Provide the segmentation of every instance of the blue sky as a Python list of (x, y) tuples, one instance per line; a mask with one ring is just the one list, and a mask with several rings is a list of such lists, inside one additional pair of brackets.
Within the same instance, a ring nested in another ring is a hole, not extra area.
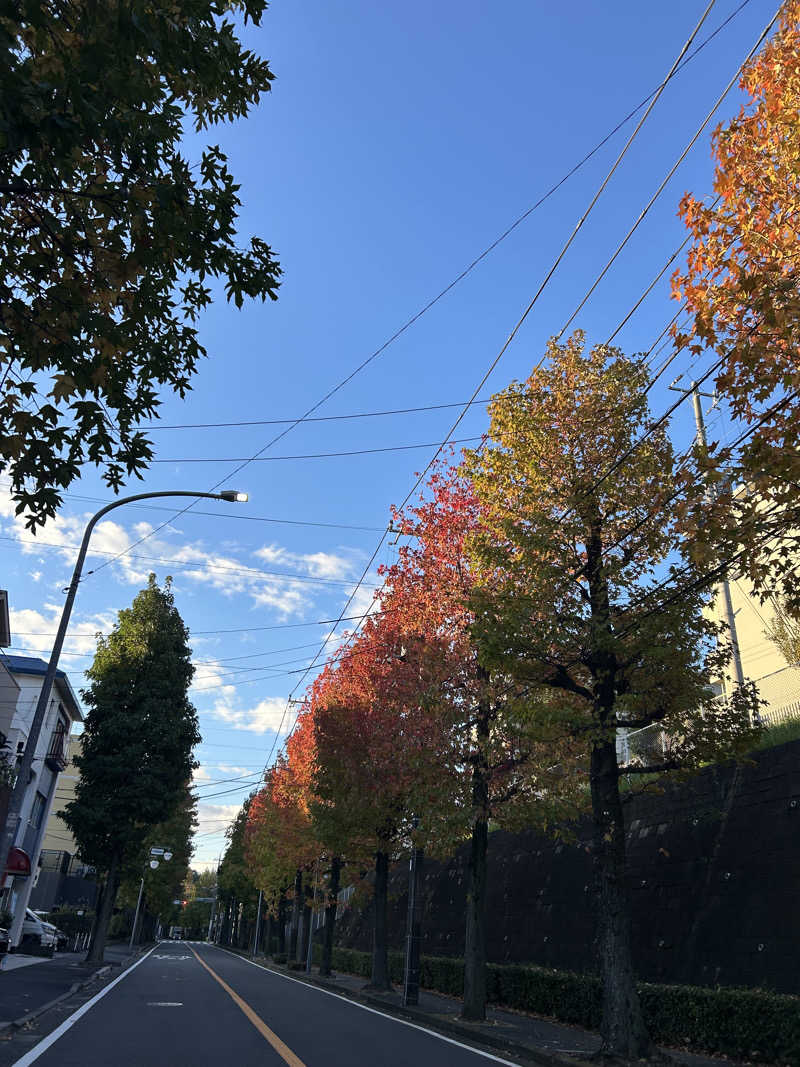
[[(239, 312), (219, 301), (201, 322), (209, 355), (186, 402), (166, 395), (154, 438), (159, 462), (129, 491), (208, 488), (267, 443), (282, 426), (169, 429), (175, 425), (282, 419), (298, 416), (383, 343), (543, 194), (660, 82), (705, 6), (700, 0), (665, 5), (525, 2), (348, 3), (275, 1), (260, 28), (244, 31), (250, 46), (269, 58), (276, 76), (273, 90), (249, 120), (210, 133), (229, 155), (242, 191), (241, 233), (259, 233), (277, 250), (285, 275), (278, 304), (250, 305)], [(387, 522), (390, 504), (401, 501), (454, 420), (455, 408), (420, 413), (312, 422), (297, 427), (232, 481), (251, 494), (248, 505), (200, 504), (82, 583), (62, 664), (78, 688), (96, 629), (107, 630), (153, 569), (160, 579), (173, 574), (178, 606), (189, 626), (198, 669), (194, 695), (204, 740), (198, 751), (201, 824), (195, 863), (206, 866), (222, 849), (224, 829), (251, 785), (223, 780), (258, 771), (272, 751), (288, 695), (331, 627), (313, 623), (338, 616)], [(466, 401), (557, 255), (634, 124), (630, 124), (446, 296), (315, 414), (333, 416)], [(749, 0), (725, 29), (672, 81), (482, 396), (527, 373), (550, 335), (557, 333), (772, 16), (775, 3)], [(48, 650), (81, 527), (109, 495), (96, 473), (90, 470), (68, 494), (62, 513), (31, 544), (0, 483), (0, 520), (16, 651)], [(710, 191), (711, 165), (707, 130), (577, 320), (591, 343), (605, 340), (686, 235), (675, 211), (684, 190)], [(616, 339), (627, 352), (647, 350), (677, 309), (661, 283)], [(114, 555), (170, 517), (170, 511), (130, 507), (97, 531), (93, 548)], [(420, 444), (428, 448), (321, 459), (284, 459), (280, 457)], [(696, 40), (701, 41), (739, 6), (742, 0), (718, 0)], [(475, 406), (459, 427), (457, 437), (479, 436), (487, 423), (483, 407)], [(668, 405), (667, 381), (688, 366), (682, 356), (652, 396), (657, 411)], [(675, 442), (685, 445), (692, 426), (688, 408), (675, 421)], [(350, 615), (369, 604), (371, 590), (361, 589)], [(186, 154), (197, 159), (202, 142), (191, 136)], [(731, 434), (715, 412), (712, 434)], [(738, 97), (731, 93), (719, 116), (733, 112)], [(95, 553), (90, 568), (110, 558)], [(376, 562), (392, 560), (388, 545)]]

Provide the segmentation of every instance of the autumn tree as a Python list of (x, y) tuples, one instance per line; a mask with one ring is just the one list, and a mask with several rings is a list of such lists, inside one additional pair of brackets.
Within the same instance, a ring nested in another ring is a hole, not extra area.
[(111, 634), (100, 638), (93, 662), (86, 674), (90, 684), (82, 693), (87, 712), (81, 753), (74, 758), (80, 773), (74, 798), (60, 815), (74, 835), (82, 859), (106, 875), (88, 958), (91, 962), (102, 961), (107, 930), (122, 875), (139, 855), (152, 830), (174, 814), (186, 796), (187, 783), (195, 766), (191, 749), (200, 741), (195, 710), (187, 695), (193, 674), (187, 630), (175, 605), (169, 579), (162, 590), (151, 574), (148, 586), (136, 596), (131, 607), (120, 612)]
[(310, 812), (314, 731), (309, 715), (300, 714), (283, 752), (267, 773), (264, 786), (254, 795), (249, 810), (245, 841), (245, 853), (252, 877), (264, 895), (265, 907), (269, 913), (278, 914), (288, 887), (293, 885), (294, 897), (289, 955), (299, 962), (304, 962), (310, 935), (309, 875), (321, 853), (321, 846), (315, 834)]
[(540, 696), (501, 670), (494, 671), (481, 662), (472, 632), (474, 617), (471, 605), (476, 576), (466, 552), (466, 543), (481, 528), (481, 504), (462, 468), (443, 465), (434, 472), (420, 501), (403, 515), (395, 514), (392, 520), (408, 538), (395, 565), (385, 570), (384, 608), (398, 634), (397, 641), (413, 648), (424, 661), (429, 686), (416, 694), (430, 723), (435, 723), (437, 783), (418, 811), (421, 825), (414, 837), (435, 853), (449, 854), (465, 840), (469, 840), (463, 1016), (474, 1021), (486, 1018), (486, 909), (489, 825), (542, 827), (574, 811), (574, 789), (566, 787), (564, 769), (552, 755), (556, 737), (532, 712)]
[(198, 337), (198, 319), (218, 288), (240, 308), (245, 298), (276, 299), (280, 270), (269, 246), (259, 237), (238, 237), (239, 187), (219, 146), (210, 144), (190, 160), (180, 146), (187, 127), (198, 132), (247, 115), (270, 88), (273, 76), (267, 62), (242, 45), (233, 15), (258, 25), (267, 0), (43, 0), (35, 3), (7, 0), (0, 14), (0, 453), (0, 467), (11, 477), (13, 494), (32, 529), (52, 514), (86, 462), (100, 466), (106, 483), (116, 491), (130, 474), (142, 474), (153, 453), (141, 424), (156, 417), (162, 388), (184, 396), (206, 352)]
[(427, 714), (424, 694), (432, 689), (431, 679), (424, 677), (430, 661), (404, 639), (398, 616), (384, 600), (381, 612), (367, 621), (359, 634), (314, 682), (310, 698), (315, 732), (316, 756), (313, 790), (316, 798), (312, 812), (319, 836), (331, 855), (346, 858), (354, 864), (374, 862), (374, 927), (371, 987), (379, 989), (389, 988), (387, 925), (388, 876), (390, 860), (408, 839), (413, 816), (442, 780), (444, 768), (437, 759), (436, 720)]
[(690, 314), (690, 330), (675, 330), (676, 340), (699, 355), (710, 349), (714, 356), (711, 380), (747, 430), (739, 447), (717, 448), (709, 464), (723, 490), (712, 517), (704, 500), (688, 512), (688, 526), (699, 549), (710, 548), (722, 536), (729, 544), (728, 553), (765, 597), (779, 587), (793, 609), (798, 610), (797, 557), (800, 546), (800, 508), (797, 491), (800, 474), (797, 427), (800, 414), (800, 270), (798, 264), (800, 209), (800, 135), (797, 118), (800, 105), (800, 0), (786, 0), (776, 33), (742, 73), (741, 86), (748, 98), (735, 118), (717, 128), (713, 137), (715, 202), (710, 204), (687, 193), (679, 209), (691, 236), (687, 266), (673, 278), (674, 295), (684, 301)]
[[(738, 690), (726, 704), (714, 700), (710, 682), (722, 672), (728, 655), (716, 626), (703, 615), (704, 595), (677, 536), (675, 457), (663, 427), (650, 429), (644, 365), (605, 345), (584, 354), (582, 335), (577, 332), (565, 345), (549, 344), (546, 363), (522, 383), (514, 383), (490, 405), (491, 425), (486, 447), (469, 454), (467, 465), (482, 512), (481, 525), (467, 545), (482, 576), (472, 598), (475, 614), (473, 629), (482, 663), (551, 695), (536, 712), (582, 743), (589, 767), (600, 965), (603, 984), (602, 1053), (627, 1060), (647, 1057), (654, 1051), (644, 1024), (634, 979), (626, 889), (625, 817), (620, 792), (620, 776), (694, 769), (703, 762), (737, 754), (751, 743), (752, 693)], [(655, 763), (620, 766), (616, 744), (618, 731), (656, 726), (666, 740)]]
[(800, 666), (800, 616), (789, 611), (783, 602), (775, 598), (773, 601), (774, 617), (765, 629), (765, 635), (774, 643), (790, 666)]

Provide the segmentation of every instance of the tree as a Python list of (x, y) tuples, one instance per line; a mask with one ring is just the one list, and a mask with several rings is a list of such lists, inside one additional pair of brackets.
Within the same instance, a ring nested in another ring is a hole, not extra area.
[[(160, 917), (165, 926), (175, 909), (174, 900), (182, 897), (184, 884), (188, 878), (194, 831), (197, 825), (195, 799), (188, 787), (173, 812), (149, 832), (140, 850), (127, 864), (121, 879), (118, 899), (121, 904), (135, 910), (142, 874), (144, 879), (137, 936), (145, 927), (145, 917), (149, 912), (151, 925)], [(172, 853), (169, 861), (150, 856), (152, 847), (163, 848)], [(157, 868), (150, 868), (149, 863), (154, 858), (160, 862)]]
[(436, 719), (426, 714), (425, 702), (419, 698), (430, 687), (421, 673), (426, 662), (402, 644), (399, 615), (383, 602), (383, 613), (367, 621), (358, 637), (315, 679), (310, 696), (316, 744), (312, 815), (319, 838), (331, 855), (367, 868), (371, 856), (374, 863), (374, 914), (372, 989), (389, 989), (387, 923), (389, 860), (409, 837), (413, 812), (418, 811), (422, 797), (435, 791), (444, 771), (437, 759)]
[(411, 540), (400, 549), (397, 563), (385, 571), (387, 592), (382, 600), (401, 640), (426, 662), (419, 675), (428, 682), (408, 697), (422, 704), (428, 722), (437, 724), (429, 733), (437, 769), (436, 787), (416, 810), (423, 826), (414, 836), (431, 851), (447, 855), (467, 838), (470, 842), (465, 930), (465, 964), (463, 1016), (472, 1021), (486, 1018), (486, 910), (489, 824), (544, 827), (558, 815), (563, 821), (569, 810), (568, 789), (554, 790), (553, 767), (562, 781), (563, 750), (560, 763), (553, 757), (553, 739), (545, 746), (541, 722), (531, 712), (537, 698), (503, 672), (493, 672), (480, 662), (472, 631), (474, 617), (470, 602), (477, 576), (466, 554), (466, 544), (481, 528), (481, 506), (463, 467), (438, 468), (431, 477), (422, 500), (404, 515), (395, 514), (393, 520)]
[(313, 726), (309, 714), (300, 714), (286, 745), (286, 751), (267, 772), (265, 784), (253, 797), (249, 810), (245, 839), (245, 854), (251, 877), (262, 892), (265, 914), (277, 914), (290, 886), (294, 886), (294, 904), (289, 955), (304, 963), (307, 948), (306, 931), (310, 937), (310, 911), (305, 902), (310, 890), (306, 880), (304, 899), (304, 877), (320, 855), (321, 847), (315, 835), (310, 812), (313, 750)]
[(776, 645), (788, 664), (792, 666), (800, 666), (800, 617), (787, 609), (784, 603), (777, 599), (773, 599), (774, 615), (773, 621), (765, 628), (765, 635)]
[[(643, 1021), (634, 979), (626, 889), (625, 819), (620, 790), (620, 776), (681, 769), (685, 773), (705, 762), (735, 755), (751, 745), (750, 713), (756, 709), (751, 689), (737, 690), (725, 704), (714, 701), (710, 681), (721, 674), (729, 656), (716, 625), (703, 615), (704, 597), (677, 537), (676, 461), (663, 427), (652, 430), (637, 448), (631, 448), (649, 422), (644, 365), (605, 345), (584, 356), (582, 334), (577, 333), (563, 346), (550, 342), (547, 363), (492, 401), (488, 446), (469, 455), (467, 463), (482, 510), (482, 526), (468, 544), (481, 578), (473, 597), (476, 636), (482, 663), (549, 694), (536, 713), (582, 743), (589, 766), (600, 966), (603, 983), (602, 1053), (627, 1060), (650, 1056), (652, 1046)], [(620, 766), (616, 746), (617, 731), (655, 725), (666, 741), (656, 763)]]
[(106, 933), (120, 881), (128, 865), (140, 855), (149, 835), (157, 825), (172, 817), (185, 798), (187, 785), (195, 764), (192, 757), (193, 746), (200, 741), (195, 710), (187, 696), (193, 673), (187, 630), (174, 603), (169, 579), (162, 590), (151, 574), (148, 586), (136, 596), (131, 607), (120, 612), (110, 636), (100, 639), (92, 665), (86, 673), (91, 685), (81, 693), (88, 709), (81, 754), (74, 758), (80, 773), (75, 796), (61, 816), (75, 836), (82, 859), (105, 873), (105, 883), (88, 959), (94, 962), (103, 958)]
[(219, 866), (217, 877), (217, 906), (221, 921), (219, 940), (226, 944), (231, 944), (242, 947), (248, 943), (249, 929), (255, 921), (257, 905), (258, 888), (255, 884), (245, 855), (245, 839), (250, 807), (253, 802), (253, 794), (244, 801), (234, 821), (226, 832), (228, 844)]
[(218, 145), (207, 146), (196, 165), (183, 156), (180, 146), (186, 124), (198, 131), (246, 115), (269, 89), (273, 76), (266, 61), (244, 48), (229, 15), (237, 10), (258, 25), (267, 0), (42, 0), (9, 0), (0, 17), (0, 279), (0, 464), (11, 477), (14, 496), (32, 529), (54, 514), (66, 489), (87, 461), (102, 467), (104, 480), (116, 491), (130, 474), (140, 475), (152, 455), (151, 443), (138, 426), (158, 413), (160, 386), (184, 396), (205, 350), (198, 339), (197, 322), (218, 284), (239, 308), (245, 297), (276, 298), (280, 270), (267, 243), (255, 235), (244, 250), (237, 242), (238, 186)]
[[(755, 585), (766, 598), (778, 585), (794, 610), (800, 606), (796, 574), (797, 553), (800, 546), (800, 512), (796, 487), (800, 479), (800, 454), (796, 446), (796, 429), (800, 413), (800, 273), (798, 269), (798, 217), (800, 213), (800, 160), (797, 112), (800, 95), (800, 0), (786, 0), (776, 33), (742, 73), (741, 86), (749, 98), (734, 119), (716, 129), (713, 139), (716, 201), (710, 205), (687, 193), (679, 209), (692, 238), (686, 267), (673, 277), (674, 296), (684, 300), (691, 317), (690, 331), (675, 330), (676, 340), (698, 354), (711, 347), (719, 361), (715, 387), (749, 430), (739, 449), (717, 448), (711, 459), (726, 488), (712, 518), (706, 505), (689, 512), (687, 525), (699, 547), (712, 546), (723, 533)], [(749, 492), (732, 492), (729, 487), (737, 478), (748, 486)], [(777, 533), (779, 548), (767, 547)]]

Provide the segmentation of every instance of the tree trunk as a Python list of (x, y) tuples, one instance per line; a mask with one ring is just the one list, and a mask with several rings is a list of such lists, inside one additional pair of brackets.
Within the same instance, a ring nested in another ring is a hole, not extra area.
[(387, 852), (377, 851), (375, 857), (375, 878), (374, 901), (375, 908), (372, 971), (371, 981), (367, 987), (380, 992), (392, 989), (389, 976), (388, 957), (387, 917), (388, 903), (388, 878), (389, 858)]
[(86, 960), (87, 963), (103, 963), (108, 926), (112, 915), (119, 884), (118, 870), (119, 866), (119, 856), (115, 853), (112, 858), (106, 879)]
[(285, 896), (281, 895), (278, 906), (277, 952), (278, 955), (286, 955), (286, 921), (287, 902)]
[(313, 891), (310, 885), (304, 886), (304, 898), (302, 914), (302, 920), (301, 935), (298, 946), (298, 956), (297, 960), (298, 964), (305, 966), (307, 960), (309, 943), (312, 935), (312, 897)]
[(297, 958), (299, 933), (300, 920), (302, 901), (302, 872), (297, 870), (295, 877), (293, 907), (292, 911), (288, 957), (289, 962)]
[(341, 861), (338, 856), (334, 856), (332, 860), (325, 919), (324, 933), (320, 976), (330, 976), (331, 972), (333, 943), (337, 908), (337, 901), (340, 884)]
[(489, 792), (488, 765), (486, 751), (490, 729), (490, 708), (486, 700), (480, 703), (477, 725), (477, 750), (473, 760), (472, 789), (473, 820), (468, 875), (465, 944), (464, 988), (462, 1018), (473, 1021), (483, 1021), (486, 1016), (486, 908)]
[(596, 741), (592, 749), (590, 771), (594, 836), (594, 858), (596, 871), (597, 917), (603, 996), (601, 1054), (626, 1060), (644, 1059), (653, 1054), (653, 1047), (646, 1029), (635, 983), (632, 955), (629, 905), (625, 883), (626, 863), (625, 824), (619, 789), (615, 741), (614, 737)]

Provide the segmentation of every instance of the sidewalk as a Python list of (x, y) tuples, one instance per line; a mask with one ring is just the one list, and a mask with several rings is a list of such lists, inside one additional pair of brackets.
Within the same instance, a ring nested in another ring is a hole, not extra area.
[(89, 965), (82, 963), (86, 952), (74, 953), (60, 953), (51, 958), (13, 954), (7, 959), (5, 968), (0, 973), (0, 1031), (32, 1012), (37, 1012), (69, 992), (76, 986), (92, 978), (100, 969), (121, 964), (128, 956), (127, 945), (112, 945), (106, 948), (105, 963)]
[[(566, 1057), (573, 1061), (584, 1061), (600, 1048), (600, 1038), (597, 1033), (535, 1016), (488, 1006), (486, 1022), (472, 1023), (460, 1019), (461, 1001), (438, 993), (420, 990), (418, 1007), (403, 1007), (401, 991), (396, 989), (387, 994), (377, 994), (365, 989), (366, 982), (363, 977), (338, 972), (329, 979), (320, 978), (316, 972), (310, 975), (268, 962), (259, 956), (254, 962), (269, 969), (313, 984), (462, 1040), (552, 1067)], [(674, 1060), (689, 1067), (726, 1067), (735, 1061), (671, 1049), (662, 1049)]]

